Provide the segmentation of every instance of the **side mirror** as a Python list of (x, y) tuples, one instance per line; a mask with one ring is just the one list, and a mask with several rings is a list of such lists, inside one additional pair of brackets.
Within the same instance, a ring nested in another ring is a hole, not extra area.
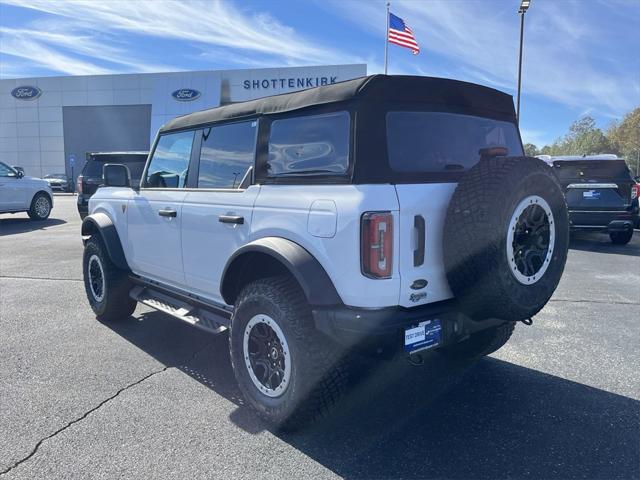
[(109, 187), (131, 187), (131, 175), (127, 166), (122, 164), (105, 164), (103, 167), (103, 185)]
[(19, 179), (24, 177), (24, 172), (19, 170), (18, 170), (16, 175), (16, 179), (17, 178)]

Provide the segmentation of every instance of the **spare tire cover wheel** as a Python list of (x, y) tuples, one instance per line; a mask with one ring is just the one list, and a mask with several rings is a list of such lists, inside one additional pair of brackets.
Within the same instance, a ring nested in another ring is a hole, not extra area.
[(499, 157), (482, 160), (468, 171), (458, 184), (449, 204), (443, 237), (444, 264), (449, 285), (463, 312), (475, 319), (496, 318), (512, 321), (527, 319), (536, 314), (547, 302), (555, 290), (563, 272), (568, 246), (568, 217), (564, 195), (552, 170), (541, 160), (529, 157)]
[(511, 272), (519, 282), (526, 285), (534, 283), (541, 279), (551, 262), (555, 238), (555, 227), (553, 223), (553, 214), (550, 206), (543, 198), (537, 195), (532, 195), (525, 198), (517, 205), (510, 220), (507, 233), (506, 250), (507, 257), (511, 267)]

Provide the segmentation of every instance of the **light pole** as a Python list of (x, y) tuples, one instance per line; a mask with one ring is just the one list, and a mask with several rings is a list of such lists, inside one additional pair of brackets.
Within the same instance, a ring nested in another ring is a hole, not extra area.
[(518, 12), (521, 18), (520, 27), (520, 34), (519, 57), (518, 77), (517, 96), (517, 107), (516, 111), (518, 124), (520, 119), (520, 109), (521, 87), (522, 66), (523, 52), (524, 17), (526, 12), (530, 6), (531, 0), (522, 0)]

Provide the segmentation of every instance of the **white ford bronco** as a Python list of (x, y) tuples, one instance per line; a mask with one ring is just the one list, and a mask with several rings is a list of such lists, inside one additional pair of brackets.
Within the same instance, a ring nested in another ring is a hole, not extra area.
[(378, 355), (434, 349), (451, 356), (474, 357), (494, 352), (508, 340), (518, 320), (527, 323), (549, 300), (561, 277), (568, 249), (568, 223), (565, 199), (552, 169), (539, 159), (524, 157), (511, 96), (479, 85), (439, 78), (376, 75), (318, 88), (219, 107), (176, 118), (160, 128), (139, 185), (132, 185), (126, 165), (104, 165), (103, 184), (89, 201), (89, 214), (81, 226), (85, 247), (83, 270), (87, 298), (100, 321), (125, 320), (140, 302), (210, 332), (228, 332), (231, 358), (238, 384), (248, 402), (264, 419), (282, 426), (297, 426), (327, 411), (347, 385), (346, 352), (357, 351)]

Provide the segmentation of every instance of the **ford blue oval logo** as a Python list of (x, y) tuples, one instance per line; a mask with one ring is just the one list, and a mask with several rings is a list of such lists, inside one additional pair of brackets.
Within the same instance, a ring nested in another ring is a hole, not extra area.
[(172, 95), (176, 100), (181, 101), (191, 101), (195, 100), (200, 97), (201, 93), (197, 90), (186, 88), (184, 89), (180, 89), (173, 92)]
[(15, 98), (21, 100), (34, 100), (38, 98), (42, 94), (42, 90), (37, 87), (31, 86), (20, 86), (15, 88), (11, 91), (11, 95)]

